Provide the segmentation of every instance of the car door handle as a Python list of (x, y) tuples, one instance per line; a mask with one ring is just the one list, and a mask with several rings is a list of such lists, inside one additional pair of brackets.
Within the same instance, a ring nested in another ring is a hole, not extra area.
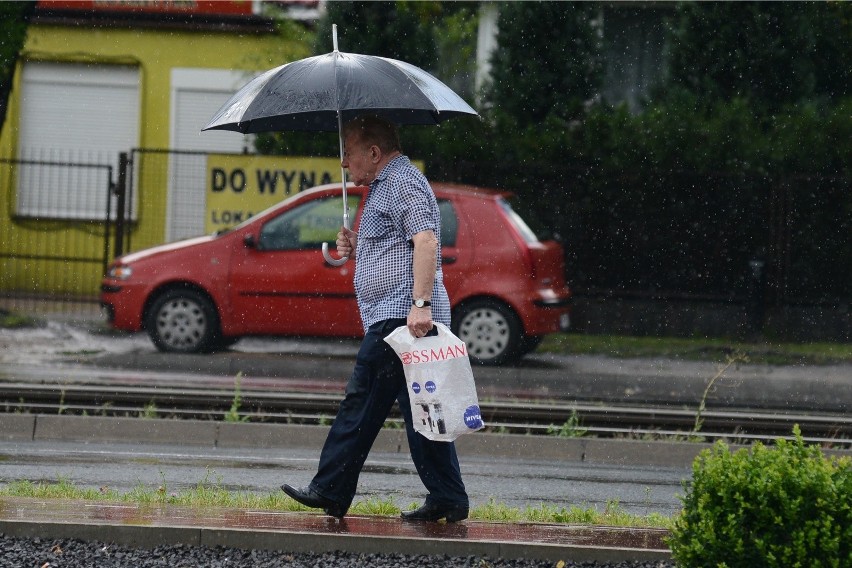
[(457, 257), (453, 256), (442, 256), (442, 264), (452, 264), (456, 262), (457, 261)]

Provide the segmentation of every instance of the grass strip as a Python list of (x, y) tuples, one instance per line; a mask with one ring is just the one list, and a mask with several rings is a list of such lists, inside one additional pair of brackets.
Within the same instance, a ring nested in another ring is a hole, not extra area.
[[(305, 507), (281, 492), (266, 494), (229, 490), (217, 482), (210, 482), (209, 475), (195, 485), (181, 491), (169, 491), (165, 483), (153, 489), (140, 484), (124, 493), (105, 487), (99, 489), (78, 487), (68, 480), (61, 478), (56, 482), (12, 481), (0, 487), (0, 498), (9, 497), (106, 502), (116, 502), (141, 506), (176, 505), (194, 508), (227, 508), (269, 511), (310, 512), (319, 514), (317, 510)], [(603, 513), (591, 507), (559, 507), (543, 503), (522, 509), (505, 505), (491, 498), (486, 504), (473, 508), (470, 513), (471, 520), (513, 523), (572, 524), (671, 529), (674, 519), (657, 513), (642, 516), (628, 513), (615, 501), (608, 502)], [(349, 514), (379, 516), (398, 516), (402, 509), (392, 500), (372, 498), (354, 502)], [(417, 508), (418, 503), (410, 503), (407, 509)]]
[(852, 363), (852, 344), (823, 342), (795, 343), (770, 341), (748, 342), (722, 338), (645, 337), (613, 335), (597, 335), (570, 333), (557, 333), (546, 336), (536, 351), (540, 353), (597, 355), (621, 358), (645, 358), (656, 357), (703, 361), (720, 361), (735, 353), (743, 354), (750, 364), (790, 365), (822, 365), (844, 363)]

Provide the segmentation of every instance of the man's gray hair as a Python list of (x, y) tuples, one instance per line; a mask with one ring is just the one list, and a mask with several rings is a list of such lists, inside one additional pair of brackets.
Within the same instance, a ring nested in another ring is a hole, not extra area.
[(343, 130), (344, 138), (350, 134), (354, 134), (360, 142), (370, 145), (375, 145), (379, 147), (383, 153), (388, 153), (394, 151), (401, 151), (401, 146), (397, 127), (392, 123), (384, 119), (377, 116), (368, 114), (359, 116), (351, 120), (344, 125)]

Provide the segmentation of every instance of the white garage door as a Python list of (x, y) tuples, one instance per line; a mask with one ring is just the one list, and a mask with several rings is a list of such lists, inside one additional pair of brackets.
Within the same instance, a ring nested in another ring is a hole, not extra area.
[(106, 213), (108, 170), (59, 164), (102, 164), (117, 167), (119, 152), (126, 152), (139, 144), (139, 70), (135, 67), (112, 65), (91, 65), (39, 62), (27, 62), (22, 71), (20, 124), (18, 159), (40, 163), (19, 165), (17, 208), (18, 215), (58, 218), (103, 219)]
[[(227, 100), (244, 84), (253, 77), (245, 73), (225, 70), (176, 68), (172, 70), (171, 85), (172, 130), (170, 147), (175, 150), (226, 153), (254, 152), (251, 137), (234, 132), (218, 131), (200, 132)], [(202, 234), (205, 226), (206, 204), (206, 156), (202, 154), (178, 154), (171, 155), (168, 195), (166, 239), (170, 241)]]

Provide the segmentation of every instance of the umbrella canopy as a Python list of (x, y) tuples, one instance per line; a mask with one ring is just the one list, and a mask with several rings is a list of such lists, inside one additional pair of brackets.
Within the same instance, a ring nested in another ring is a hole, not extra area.
[(277, 131), (335, 131), (339, 129), (339, 118), (344, 122), (360, 114), (373, 113), (399, 125), (433, 125), (456, 116), (478, 114), (462, 98), (434, 76), (411, 64), (388, 58), (334, 51), (328, 54), (303, 59), (277, 67), (255, 78), (234, 95), (202, 130), (231, 130), (246, 133)]
[[(477, 115), (476, 111), (441, 81), (416, 66), (389, 58), (339, 52), (337, 48), (337, 29), (332, 25), (334, 52), (292, 62), (270, 70), (249, 82), (230, 99), (225, 104), (202, 130), (228, 130), (246, 133), (277, 131), (338, 131), (341, 163), (344, 155), (342, 128), (344, 122), (361, 114), (369, 113), (378, 115), (398, 125), (431, 125), (459, 115)], [(343, 226), (350, 228), (345, 172), (341, 171), (343, 190)], [(348, 257), (335, 259), (329, 255), (327, 243), (323, 243), (323, 255), (327, 263), (336, 266), (345, 263)]]

